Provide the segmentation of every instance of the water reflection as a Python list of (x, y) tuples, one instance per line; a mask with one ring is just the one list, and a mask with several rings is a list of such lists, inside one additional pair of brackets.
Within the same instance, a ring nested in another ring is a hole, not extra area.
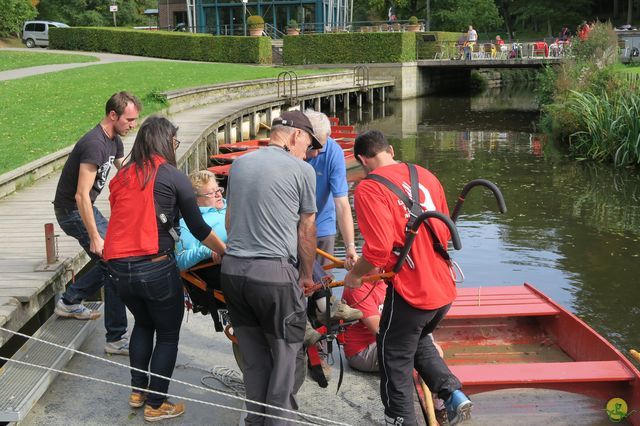
[(479, 177), (493, 181), (502, 189), (509, 210), (506, 215), (499, 215), (493, 197), (479, 188), (469, 195), (458, 223), (464, 249), (454, 255), (464, 269), (467, 278), (463, 286), (508, 285), (530, 282), (581, 317), (623, 350), (640, 347), (640, 335), (635, 326), (640, 310), (640, 288), (637, 284), (640, 267), (637, 261), (640, 254), (640, 177), (635, 172), (568, 160), (557, 150), (532, 131), (532, 126), (537, 120), (532, 92), (526, 96), (521, 93), (514, 99), (493, 93), (483, 98), (433, 98), (388, 104), (385, 118), (377, 118), (374, 111), (363, 117), (359, 130), (375, 128), (388, 135), (400, 159), (426, 166), (438, 176), (446, 190), (451, 206), (465, 183)]

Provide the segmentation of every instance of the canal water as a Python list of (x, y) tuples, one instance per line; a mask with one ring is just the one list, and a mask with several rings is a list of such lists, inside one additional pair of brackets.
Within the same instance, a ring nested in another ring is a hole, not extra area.
[(640, 241), (640, 176), (632, 170), (614, 170), (609, 166), (571, 160), (534, 130), (538, 116), (534, 93), (528, 88), (508, 90), (492, 90), (475, 97), (432, 97), (373, 106), (368, 110), (343, 115), (343, 120), (355, 124), (358, 130), (376, 129), (385, 133), (394, 147), (398, 159), (422, 165), (435, 173), (445, 188), (451, 210), (463, 185), (473, 179), (484, 178), (498, 184), (504, 195), (509, 212), (501, 216), (491, 193), (480, 187), (474, 189), (468, 196), (457, 224), (464, 248), (453, 255), (467, 276), (461, 287), (532, 284), (580, 317), (625, 353), (631, 348), (640, 349)]

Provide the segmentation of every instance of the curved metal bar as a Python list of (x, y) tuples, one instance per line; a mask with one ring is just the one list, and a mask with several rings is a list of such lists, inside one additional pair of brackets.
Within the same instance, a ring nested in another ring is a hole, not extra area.
[(466, 196), (471, 189), (477, 186), (483, 186), (491, 190), (495, 197), (497, 202), (500, 213), (505, 213), (507, 210), (503, 195), (498, 187), (493, 183), (485, 179), (475, 179), (466, 184), (458, 198), (458, 200), (451, 215), (451, 219), (456, 222), (458, 217), (461, 212), (461, 209), (466, 197)]
[(432, 218), (440, 220), (446, 225), (450, 232), (453, 246), (456, 250), (460, 250), (462, 247), (461, 241), (455, 225), (452, 219), (441, 213), (436, 211), (428, 211), (419, 215), (413, 224), (410, 232), (401, 251), (397, 262), (393, 269), (393, 273), (398, 273), (406, 259), (409, 252), (417, 235), (419, 228), (425, 220)]

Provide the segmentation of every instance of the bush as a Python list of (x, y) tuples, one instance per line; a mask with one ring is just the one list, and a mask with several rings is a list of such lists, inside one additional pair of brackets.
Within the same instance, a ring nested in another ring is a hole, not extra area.
[(50, 48), (55, 49), (97, 51), (144, 56), (161, 58), (215, 62), (244, 63), (271, 63), (271, 45), (268, 38), (262, 38), (231, 36), (214, 36), (207, 34), (199, 34), (159, 31), (151, 31), (90, 27), (78, 27), (74, 28), (50, 28)]
[(408, 20), (408, 24), (411, 25), (417, 25), (418, 23), (418, 18), (415, 16), (411, 16)]
[(573, 53), (578, 61), (590, 62), (594, 62), (597, 67), (601, 69), (607, 66), (618, 62), (618, 38), (611, 24), (609, 23), (596, 23), (593, 28), (589, 33), (587, 39), (583, 41), (578, 40), (572, 47)]
[(264, 27), (265, 22), (261, 15), (252, 15), (247, 18), (247, 22), (248, 28), (253, 29), (263, 29)]
[(37, 12), (30, 0), (0, 0), (0, 37), (8, 37), (15, 36), (20, 37), (24, 21), (34, 18), (37, 14)]
[(299, 29), (299, 26), (296, 20), (292, 19), (288, 22), (288, 28), (291, 29)]
[(486, 77), (476, 70), (472, 70), (470, 74), (470, 79), (469, 86), (471, 93), (481, 93), (486, 90), (488, 85), (488, 81)]
[(284, 63), (288, 65), (309, 64), (347, 63), (382, 63), (416, 61), (416, 50), (415, 33), (405, 32), (381, 33), (351, 33), (317, 34), (297, 36), (284, 36), (283, 57)]

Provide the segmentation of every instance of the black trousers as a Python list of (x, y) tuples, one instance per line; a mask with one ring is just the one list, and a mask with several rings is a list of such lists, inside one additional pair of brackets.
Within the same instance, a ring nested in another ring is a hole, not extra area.
[(437, 393), (441, 399), (446, 400), (454, 390), (461, 389), (461, 383), (452, 373), (438, 353), (429, 335), (448, 312), (450, 304), (434, 310), (423, 310), (412, 307), (389, 284), (381, 316), (380, 329), (377, 338), (377, 345), (380, 368), (380, 388), (382, 401), (388, 422), (407, 426), (416, 424), (413, 400), (414, 386), (412, 376), (414, 367), (433, 393)]

